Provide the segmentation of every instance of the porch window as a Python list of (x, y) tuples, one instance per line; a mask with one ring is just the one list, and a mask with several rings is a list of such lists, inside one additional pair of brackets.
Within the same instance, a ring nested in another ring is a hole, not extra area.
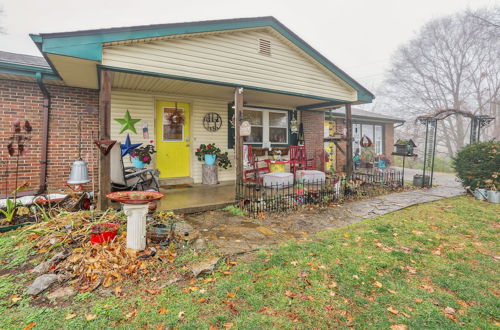
[(288, 144), (288, 112), (276, 110), (258, 109), (244, 109), (243, 114), (244, 120), (249, 121), (251, 125), (251, 135), (247, 137), (244, 137), (244, 144), (264, 144), (268, 143), (277, 144)]
[[(168, 119), (171, 114), (175, 112), (176, 108), (169, 108), (165, 107), (164, 109), (163, 107), (162, 126), (163, 130), (162, 135), (164, 142), (169, 142), (184, 141), (184, 125), (176, 125), (172, 126)], [(181, 114), (184, 115), (184, 109), (178, 108)]]
[(364, 149), (361, 145), (361, 140), (363, 136), (367, 136), (372, 141), (373, 145), (372, 144), (374, 154), (377, 155), (383, 154), (384, 150), (384, 144), (383, 127), (382, 125), (359, 123), (353, 123), (353, 155), (361, 155)]

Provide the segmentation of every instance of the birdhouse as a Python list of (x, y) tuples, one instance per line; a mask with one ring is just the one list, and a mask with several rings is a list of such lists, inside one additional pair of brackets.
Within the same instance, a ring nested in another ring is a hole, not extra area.
[(394, 146), (396, 147), (395, 153), (398, 154), (403, 155), (410, 156), (414, 154), (414, 149), (416, 145), (411, 139), (405, 140), (399, 139)]

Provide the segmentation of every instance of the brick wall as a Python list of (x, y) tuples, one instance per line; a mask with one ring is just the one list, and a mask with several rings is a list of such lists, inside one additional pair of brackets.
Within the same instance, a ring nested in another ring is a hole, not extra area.
[[(52, 97), (49, 126), (48, 169), (47, 181), (49, 193), (63, 189), (70, 173), (72, 162), (78, 158), (78, 118), (81, 114), (82, 122), (82, 158), (88, 162), (89, 166), (91, 179), (97, 181), (97, 149), (91, 142), (91, 131), (97, 138), (98, 126), (98, 91), (86, 89), (52, 85), (46, 85)], [(27, 153), (21, 158), (19, 170), (19, 183), (29, 182), (29, 190), (35, 190), (39, 188), (40, 172), (41, 144), (43, 105), (43, 96), (35, 82), (0, 80), (0, 162), (8, 162), (8, 166), (1, 165), (0, 182), (0, 195), (5, 192), (5, 180), (3, 176), (5, 167), (9, 169), (8, 192), (14, 188), (14, 179), (15, 159), (8, 156), (7, 150), (8, 138), (12, 133), (11, 123), (17, 119), (29, 121), (33, 127)], [(91, 162), (93, 152), (94, 162)]]
[(316, 167), (319, 171), (324, 169), (323, 149), (324, 119), (324, 112), (301, 111), (301, 121), (303, 125), (304, 131), (304, 136), (305, 144), (307, 152), (307, 158), (316, 158)]

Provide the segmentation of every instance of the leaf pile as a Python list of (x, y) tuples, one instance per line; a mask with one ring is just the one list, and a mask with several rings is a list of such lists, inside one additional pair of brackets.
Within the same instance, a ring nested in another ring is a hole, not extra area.
[(56, 249), (66, 249), (72, 247), (78, 247), (90, 240), (91, 227), (96, 224), (108, 222), (120, 225), (125, 224), (126, 220), (114, 211), (109, 210), (101, 214), (94, 214), (88, 211), (72, 212), (62, 212), (48, 221), (40, 222), (28, 227), (25, 231), (29, 233), (27, 238), (40, 253), (44, 253)]
[(141, 273), (147, 273), (147, 259), (141, 260), (140, 256), (145, 253), (139, 253), (126, 248), (126, 236), (124, 232), (107, 245), (92, 244), (86, 241), (81, 247), (73, 248), (71, 255), (57, 266), (56, 270), (70, 274), (71, 276), (80, 287), (80, 292), (92, 291), (102, 284), (105, 288), (109, 287), (118, 282), (122, 281), (124, 277), (135, 277)]

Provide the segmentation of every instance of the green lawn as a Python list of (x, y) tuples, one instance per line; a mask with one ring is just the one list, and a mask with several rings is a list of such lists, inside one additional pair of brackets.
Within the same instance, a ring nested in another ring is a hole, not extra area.
[[(421, 205), (338, 229), (322, 233), (300, 242), (290, 242), (277, 248), (263, 251), (252, 257), (223, 264), (215, 274), (169, 286), (161, 290), (147, 292), (140, 288), (156, 286), (157, 282), (131, 282), (138, 290), (116, 296), (112, 291), (80, 294), (57, 307), (32, 305), (31, 298), (23, 294), (24, 287), (33, 276), (22, 271), (0, 277), (0, 317), (2, 329), (18, 329), (35, 322), (34, 329), (70, 328), (75, 329), (98, 329), (117, 327), (134, 329), (142, 327), (156, 329), (160, 326), (187, 329), (229, 328), (262, 329), (274, 327), (285, 328), (363, 328), (390, 329), (418, 328), (435, 329), (472, 328), (497, 328), (500, 324), (500, 280), (499, 253), (500, 206), (477, 201), (469, 197), (460, 197)], [(15, 250), (15, 233), (0, 234), (0, 267), (21, 267), (26, 261), (27, 248), (23, 245)], [(18, 294), (21, 300), (13, 302), (13, 294)]]

